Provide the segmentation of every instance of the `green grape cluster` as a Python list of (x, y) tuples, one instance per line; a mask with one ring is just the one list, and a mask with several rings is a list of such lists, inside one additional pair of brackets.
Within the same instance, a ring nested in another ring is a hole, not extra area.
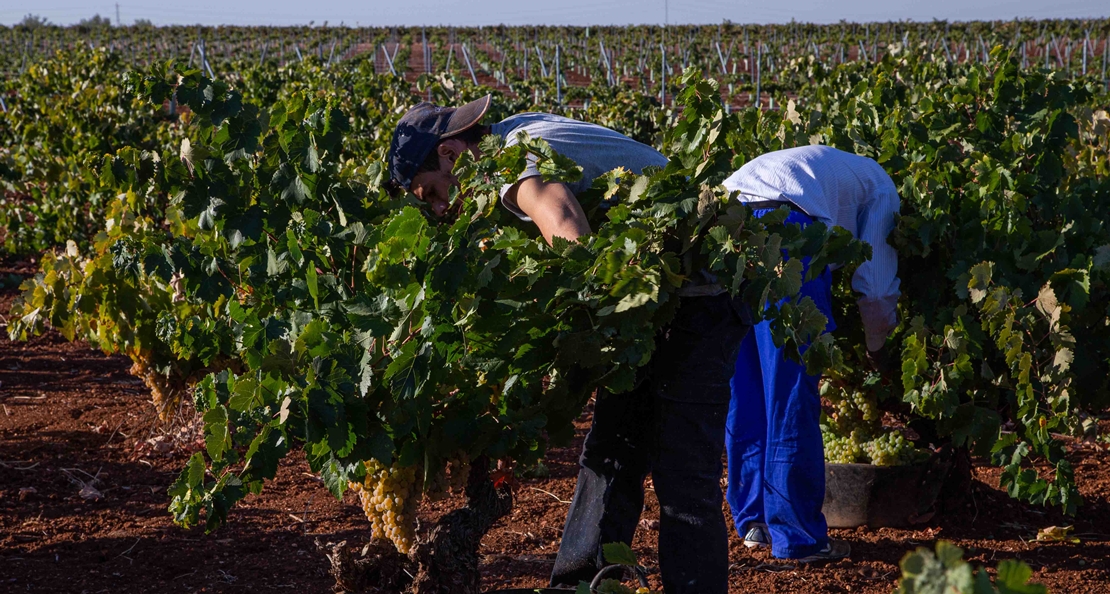
[(881, 423), (881, 414), (873, 391), (848, 389), (836, 382), (826, 381), (821, 384), (821, 396), (826, 402), (828, 412), (822, 414), (821, 427), (825, 458), (828, 463), (869, 463), (881, 466), (905, 465), (919, 462), (928, 457), (927, 451), (916, 448), (899, 430), (884, 428)]
[(414, 466), (402, 467), (395, 464), (391, 467), (387, 467), (375, 460), (364, 461), (367, 473), (363, 483), (350, 483), (350, 488), (359, 494), (363, 510), (371, 525), (371, 534), (373, 539), (389, 539), (401, 553), (408, 554), (415, 543), (415, 514), (419, 498), (419, 489), (417, 484), (418, 468)]
[(851, 403), (858, 412), (863, 421), (870, 423), (878, 421), (880, 416), (878, 408), (874, 397), (869, 396), (859, 391), (854, 391), (851, 395)]
[(466, 487), (470, 471), (470, 462), (465, 454), (461, 453), (449, 460), (442, 469), (425, 477), (424, 494), (431, 501), (438, 501), (447, 497), (449, 493), (462, 493)]
[(856, 429), (875, 430), (881, 416), (874, 395), (857, 390), (850, 391), (842, 387), (834, 385), (830, 382), (826, 382), (822, 385), (821, 394), (832, 406), (830, 417), (843, 432), (849, 432)]
[(847, 435), (837, 435), (834, 431), (832, 426), (827, 423), (821, 423), (825, 460), (830, 463), (856, 463), (862, 453), (862, 449), (859, 431), (852, 431)]
[(864, 452), (874, 465), (883, 466), (906, 465), (920, 462), (926, 453), (916, 448), (913, 443), (905, 438), (901, 431), (893, 430), (882, 434), (863, 444)]

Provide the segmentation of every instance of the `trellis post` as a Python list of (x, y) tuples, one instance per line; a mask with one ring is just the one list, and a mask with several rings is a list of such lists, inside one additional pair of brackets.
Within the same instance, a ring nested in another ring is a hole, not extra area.
[(473, 84), (478, 85), (478, 81), (470, 60), (465, 42), (461, 46), (464, 60), (472, 79)]
[(203, 37), (200, 41), (200, 45), (199, 49), (201, 65), (203, 69), (207, 71), (209, 78), (214, 79), (216, 78), (207, 58), (206, 47)]
[(661, 105), (665, 106), (666, 86), (666, 56), (665, 45), (661, 41), (660, 45), (661, 53), (661, 84), (660, 99)]
[(421, 30), (422, 34), (423, 56), (424, 68), (424, 72), (430, 74), (432, 70), (431, 61), (431, 57), (432, 53), (427, 41), (426, 32), (425, 28), (423, 26)]
[(556, 46), (555, 61), (555, 75), (557, 95), (557, 104), (562, 106), (561, 83), (562, 76), (561, 75), (560, 63), (561, 45), (557, 44)]
[(548, 74), (545, 62), (544, 62), (542, 53), (537, 43), (534, 48), (541, 67), (541, 73), (542, 77), (547, 78)]
[(1090, 37), (1089, 34), (1089, 29), (1085, 35), (1083, 43), (1082, 60), (1082, 75), (1086, 76), (1087, 72), (1088, 52), (1088, 46)]
[(394, 67), (393, 62), (385, 45), (381, 43), (381, 49), (385, 57), (386, 63), (392, 75), (395, 76), (397, 75), (396, 71)]
[(614, 74), (610, 62), (608, 53), (607, 53), (602, 39), (599, 36), (599, 41), (600, 57), (606, 67), (607, 81), (610, 86), (614, 86)]
[(757, 109), (761, 109), (761, 66), (762, 42), (758, 40), (756, 47), (756, 58), (754, 62), (755, 76), (755, 102)]
[(1107, 80), (1107, 64), (1110, 59), (1110, 37), (1104, 38), (1103, 47), (1103, 55), (1101, 72), (1101, 76), (1109, 91), (1110, 89), (1110, 81)]

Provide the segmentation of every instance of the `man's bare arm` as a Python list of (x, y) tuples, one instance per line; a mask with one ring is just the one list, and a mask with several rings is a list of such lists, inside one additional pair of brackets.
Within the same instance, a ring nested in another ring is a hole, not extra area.
[(535, 223), (546, 240), (551, 243), (554, 237), (562, 237), (572, 241), (591, 233), (584, 211), (571, 191), (565, 184), (558, 182), (545, 182), (539, 177), (530, 177), (521, 181), (506, 195), (507, 199), (514, 201), (518, 208)]

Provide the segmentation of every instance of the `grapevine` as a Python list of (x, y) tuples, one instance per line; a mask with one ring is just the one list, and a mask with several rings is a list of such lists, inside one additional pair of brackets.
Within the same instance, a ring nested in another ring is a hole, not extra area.
[(148, 352), (141, 352), (132, 356), (133, 364), (129, 370), (132, 375), (143, 380), (144, 384), (150, 389), (153, 403), (160, 418), (164, 421), (170, 417), (176, 409), (188, 387), (184, 378), (176, 374), (168, 375), (160, 372), (152, 366), (152, 355)]

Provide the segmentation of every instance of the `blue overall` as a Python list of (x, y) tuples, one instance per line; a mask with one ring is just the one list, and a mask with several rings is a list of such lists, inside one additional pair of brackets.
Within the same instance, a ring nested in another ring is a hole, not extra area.
[[(728, 463), (728, 487), (726, 495), (738, 533), (744, 537), (751, 523), (763, 523), (768, 526), (772, 544), (772, 554), (779, 558), (800, 558), (817, 552), (827, 545), (827, 525), (821, 510), (825, 491), (823, 447), (819, 425), (821, 411), (818, 387), (819, 376), (806, 375), (804, 365), (785, 358), (782, 349), (774, 347), (769, 321), (755, 325), (742, 343), (731, 383), (732, 395), (727, 419), (726, 440)], [(821, 275), (804, 284), (800, 294), (811, 298), (828, 319), (827, 332), (834, 330), (831, 302), (831, 273), (827, 268)], [(808, 215), (795, 210), (786, 221), (804, 225), (813, 222)], [(759, 218), (771, 209), (759, 209), (752, 212)]]

